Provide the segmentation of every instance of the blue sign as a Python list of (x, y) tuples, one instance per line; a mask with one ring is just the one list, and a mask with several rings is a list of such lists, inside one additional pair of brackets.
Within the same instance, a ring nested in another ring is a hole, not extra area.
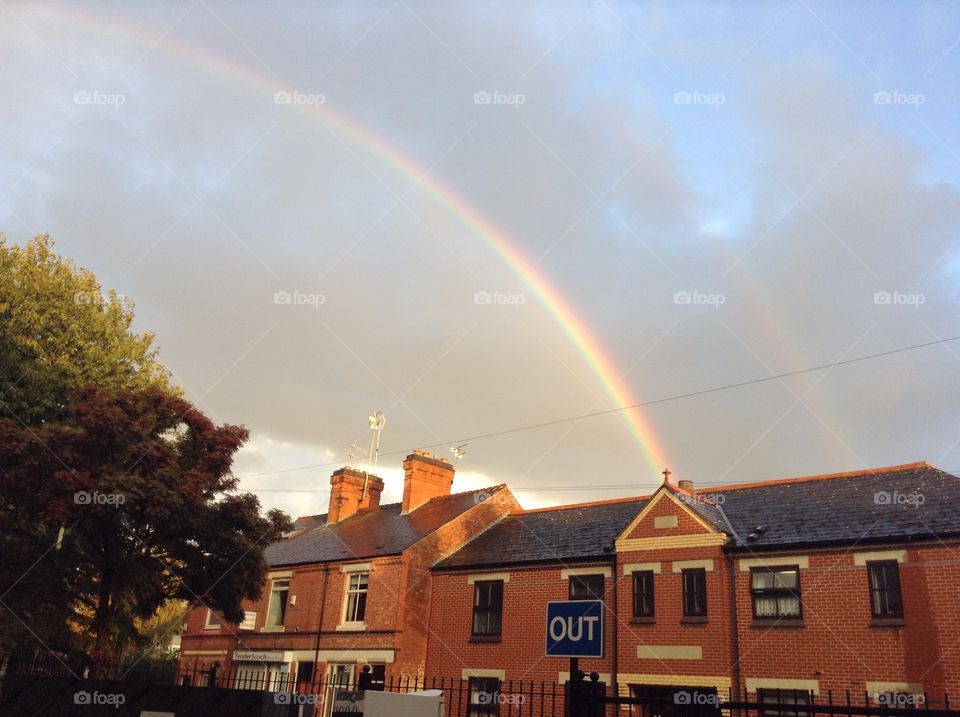
[(557, 657), (603, 657), (603, 601), (597, 600), (573, 600), (547, 602), (546, 643), (546, 655)]

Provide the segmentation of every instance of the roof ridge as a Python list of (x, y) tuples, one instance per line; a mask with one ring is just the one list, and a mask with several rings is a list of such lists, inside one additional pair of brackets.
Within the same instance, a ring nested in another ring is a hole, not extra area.
[(883, 467), (831, 473), (749, 482), (750, 483), (734, 484), (698, 489), (697, 494), (709, 494), (719, 492), (808, 482), (875, 475), (921, 469), (937, 469), (927, 461), (918, 461), (910, 463)]
[(523, 515), (527, 514), (554, 511), (621, 503), (634, 502), (650, 499), (651, 495), (644, 495), (642, 496), (635, 496), (577, 503), (528, 509), (523, 509), (510, 515)]
[[(502, 483), (496, 485), (455, 493), (450, 493), (433, 497), (406, 513), (410, 514), (416, 511), (432, 502), (457, 497), (478, 493), (489, 492), (496, 492), (508, 487), (506, 483)], [(398, 503), (395, 505), (402, 505), (402, 503)]]

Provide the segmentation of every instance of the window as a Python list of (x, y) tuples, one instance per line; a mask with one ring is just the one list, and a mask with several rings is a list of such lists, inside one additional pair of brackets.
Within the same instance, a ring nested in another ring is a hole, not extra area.
[(205, 620), (204, 629), (218, 629), (221, 624), (220, 616), (212, 610), (208, 608)]
[(867, 562), (871, 601), (871, 611), (873, 619), (892, 619), (903, 618), (903, 608), (899, 577), (899, 567), (896, 560), (889, 561)]
[(245, 611), (243, 621), (238, 625), (238, 629), (245, 630), (251, 630), (255, 629), (257, 614), (255, 611)]
[(298, 684), (309, 683), (314, 680), (315, 670), (315, 663), (311, 662), (299, 662), (297, 666), (296, 681)]
[(360, 623), (364, 622), (367, 598), (369, 573), (365, 572), (348, 573), (344, 621), (346, 623)]
[(757, 702), (779, 707), (778, 708), (761, 710), (760, 717), (806, 717), (809, 713), (803, 711), (799, 712), (785, 708), (791, 705), (806, 705), (811, 704), (810, 692), (799, 690), (777, 689), (757, 689)]
[(500, 681), (496, 678), (469, 678), (469, 704), (468, 717), (484, 717), (488, 715), (494, 715), (498, 713)]
[(638, 618), (652, 618), (654, 615), (654, 592), (653, 583), (654, 575), (653, 571), (633, 572), (633, 617)]
[(707, 613), (706, 592), (706, 571), (702, 568), (682, 570), (683, 590), (683, 609), (685, 617), (705, 617)]
[(800, 619), (802, 615), (798, 567), (764, 567), (751, 569), (751, 592), (754, 618), (791, 618)]
[(569, 600), (602, 600), (604, 596), (604, 576), (601, 574), (592, 574), (590, 575), (571, 575), (569, 578)]
[(290, 582), (290, 578), (274, 578), (272, 583), (266, 622), (266, 627), (283, 627), (284, 621)]
[(503, 581), (477, 581), (475, 586), (472, 635), (477, 636), (500, 636), (501, 632), (503, 593)]
[(371, 688), (378, 691), (384, 691), (385, 685), (385, 680), (386, 664), (371, 664)]

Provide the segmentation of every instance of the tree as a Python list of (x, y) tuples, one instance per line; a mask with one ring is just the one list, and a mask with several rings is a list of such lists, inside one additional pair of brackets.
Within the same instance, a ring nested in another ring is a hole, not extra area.
[(187, 401), (154, 387), (135, 391), (106, 391), (96, 386), (79, 390), (64, 422), (47, 421), (31, 429), (12, 419), (0, 419), (0, 488), (7, 504), (27, 513), (47, 532), (66, 526), (58, 549), (49, 550), (42, 560), (55, 567), (61, 599), (74, 607), (74, 619), (96, 654), (112, 659), (116, 635), (133, 632), (135, 620), (151, 617), (167, 600), (178, 599), (209, 606), (236, 623), (243, 619), (242, 600), (258, 598), (268, 573), (263, 548), (291, 527), (288, 516), (277, 510), (261, 517), (259, 500), (252, 494), (236, 494), (237, 481), (230, 473), (233, 456), (248, 436), (246, 429), (231, 425), (217, 426)]
[[(48, 235), (38, 235), (21, 248), (8, 242), (0, 233), (0, 419), (7, 418), (30, 428), (65, 418), (75, 390), (92, 383), (105, 389), (126, 390), (156, 387), (177, 395), (179, 390), (170, 384), (169, 372), (158, 362), (151, 333), (139, 334), (132, 331), (133, 305), (112, 291), (104, 291), (92, 273), (58, 256)], [(38, 640), (56, 651), (71, 649), (73, 635), (66, 629), (71, 607), (57, 595), (71, 576), (57, 571), (48, 555), (56, 542), (60, 526), (38, 520), (0, 488), (0, 606), (0, 652), (17, 651), (21, 645), (32, 651)]]
[(65, 417), (72, 393), (83, 385), (95, 384), (105, 389), (118, 390), (158, 387), (177, 394), (170, 382), (169, 372), (158, 362), (151, 333), (137, 334), (131, 328), (134, 316), (132, 303), (111, 290), (105, 292), (92, 273), (55, 254), (49, 235), (37, 235), (22, 248), (9, 243), (0, 233), (0, 417), (13, 418), (30, 426)]

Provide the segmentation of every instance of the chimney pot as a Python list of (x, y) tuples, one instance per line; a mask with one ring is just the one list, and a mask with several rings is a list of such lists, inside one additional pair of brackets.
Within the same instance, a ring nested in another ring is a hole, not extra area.
[(330, 478), (331, 490), (328, 511), (327, 522), (331, 524), (338, 522), (361, 510), (375, 509), (379, 507), (380, 497), (384, 487), (384, 482), (379, 477), (348, 467), (344, 467), (334, 472)]
[(433, 455), (426, 451), (420, 450), (415, 450), (403, 461), (404, 475), (404, 487), (402, 503), (402, 512), (407, 513), (434, 498), (449, 495), (454, 477), (454, 469), (448, 460)]

